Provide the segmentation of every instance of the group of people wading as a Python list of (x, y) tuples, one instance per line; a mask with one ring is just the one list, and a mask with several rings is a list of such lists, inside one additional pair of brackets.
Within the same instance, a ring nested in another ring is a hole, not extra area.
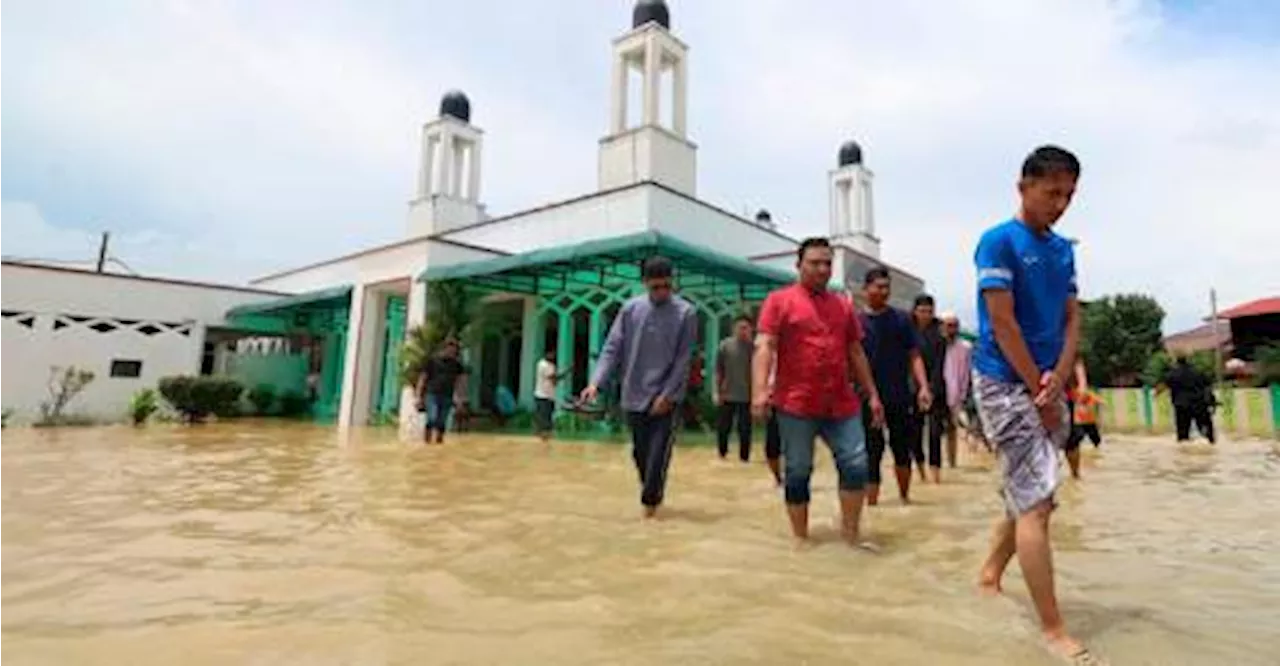
[[(1061, 480), (1058, 452), (1068, 441), (1071, 420), (1065, 395), (1075, 373), (1080, 320), (1072, 243), (1051, 229), (1070, 204), (1081, 171), (1077, 157), (1057, 146), (1042, 146), (1025, 158), (1017, 187), (1022, 201), (1017, 215), (986, 230), (975, 250), (979, 335), (971, 354), (953, 355), (959, 324), (950, 316), (934, 322), (932, 299), (921, 298), (911, 316), (889, 307), (890, 277), (882, 268), (865, 275), (866, 310), (859, 313), (847, 296), (828, 290), (834, 252), (825, 238), (806, 238), (797, 251), (798, 282), (768, 294), (759, 314), (753, 343), (750, 319), (735, 321), (735, 336), (721, 343), (716, 364), (716, 399), (723, 405), (719, 421), (720, 451), (726, 455), (728, 430), (737, 421), (741, 459), (749, 458), (750, 417), (767, 425), (766, 455), (781, 484), (792, 531), (797, 540), (808, 541), (810, 486), (816, 437), (821, 437), (832, 452), (838, 477), (842, 537), (854, 548), (877, 551), (859, 530), (862, 508), (878, 502), (881, 460), (886, 446), (892, 453), (900, 498), (908, 499), (912, 462), (928, 461), (934, 480), (940, 478), (943, 439), (954, 432), (954, 416), (970, 389), (987, 439), (1001, 461), (1003, 509), (978, 578), (982, 591), (999, 594), (1004, 570), (1016, 554), (1050, 649), (1076, 663), (1097, 663), (1088, 649), (1067, 633), (1056, 599), (1049, 530), (1055, 491)], [(644, 515), (652, 518), (662, 504), (675, 435), (675, 414), (685, 398), (698, 318), (692, 305), (674, 293), (672, 262), (661, 256), (646, 260), (641, 273), (647, 293), (625, 302), (614, 320), (590, 382), (578, 398), (583, 404), (596, 401), (601, 386), (619, 371), (622, 403), (630, 429)], [(946, 372), (968, 376), (964, 366), (972, 364), (971, 386)], [(927, 457), (921, 442), (924, 427), (928, 429)], [(749, 379), (740, 362), (751, 357)]]

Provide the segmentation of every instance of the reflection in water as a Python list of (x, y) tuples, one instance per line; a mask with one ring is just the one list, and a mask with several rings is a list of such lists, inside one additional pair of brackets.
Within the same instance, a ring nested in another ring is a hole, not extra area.
[[(331, 430), (305, 425), (236, 425), (7, 432), (3, 450), (3, 642), (5, 663), (202, 664), (257, 663), (422, 664), (1024, 664), (1052, 663), (1038, 647), (1031, 609), (1015, 563), (1007, 578), (1008, 599), (981, 600), (971, 587), (997, 501), (988, 460), (947, 475), (947, 486), (919, 488), (917, 505), (904, 509), (891, 500), (869, 513), (869, 532), (886, 547), (879, 556), (850, 551), (836, 541), (834, 475), (827, 460), (815, 477), (814, 533), (826, 543), (803, 553), (791, 548), (781, 506), (762, 464), (717, 463), (709, 448), (681, 449), (674, 462), (667, 521), (639, 522), (634, 475), (624, 447), (586, 444), (542, 445), (529, 440), (460, 435), (442, 448), (404, 448), (379, 431), (343, 445)], [(1280, 649), (1280, 460), (1272, 443), (1226, 443), (1218, 449), (1112, 437), (1098, 454), (1086, 450), (1085, 482), (1066, 486), (1055, 522), (1060, 595), (1071, 627), (1117, 664), (1264, 664)]]

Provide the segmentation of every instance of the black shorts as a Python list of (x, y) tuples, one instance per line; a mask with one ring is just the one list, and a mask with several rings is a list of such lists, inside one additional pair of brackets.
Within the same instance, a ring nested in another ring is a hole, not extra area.
[(540, 398), (535, 398), (534, 422), (536, 431), (540, 433), (545, 432), (550, 432), (553, 428), (553, 419), (555, 404), (552, 399)]

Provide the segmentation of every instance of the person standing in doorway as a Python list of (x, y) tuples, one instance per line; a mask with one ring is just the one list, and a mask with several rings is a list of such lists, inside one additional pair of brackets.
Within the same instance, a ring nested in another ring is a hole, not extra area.
[[(882, 461), (887, 442), (892, 453), (900, 498), (903, 503), (909, 503), (912, 459), (916, 460), (923, 478), (924, 457), (919, 436), (914, 435), (913, 421), (917, 412), (927, 412), (933, 403), (930, 386), (919, 350), (919, 337), (908, 314), (889, 305), (891, 282), (889, 271), (881, 266), (867, 271), (864, 280), (864, 297), (868, 308), (858, 316), (865, 334), (863, 344), (884, 409), (883, 426), (872, 425), (867, 433), (870, 479), (867, 492), (867, 503), (873, 505), (878, 504)], [(918, 390), (912, 390), (912, 380)]]
[(536, 364), (534, 377), (535, 427), (540, 438), (544, 443), (549, 440), (553, 431), (553, 423), (558, 382), (569, 373), (568, 369), (561, 371), (557, 369), (556, 362), (557, 355), (555, 349), (548, 349), (542, 358)]
[[(833, 252), (826, 238), (809, 238), (801, 243), (798, 253), (798, 283), (770, 293), (762, 306), (753, 365), (752, 413), (758, 420), (766, 419), (770, 399), (775, 407), (784, 458), (784, 496), (794, 537), (803, 542), (809, 538), (809, 507), (815, 440), (820, 435), (831, 449), (839, 479), (842, 535), (850, 545), (864, 546), (860, 539), (860, 517), (868, 475), (866, 445), (859, 403), (852, 386), (855, 380), (868, 391), (869, 419), (877, 424), (883, 414), (880, 399), (861, 345), (862, 331), (849, 299), (827, 290), (832, 270)], [(771, 369), (775, 375), (772, 396), (768, 387)]]
[(718, 407), (717, 424), (717, 440), (719, 456), (723, 459), (727, 458), (730, 432), (736, 421), (739, 449), (739, 457), (742, 462), (749, 462), (751, 447), (752, 425), (750, 410), (751, 394), (751, 369), (753, 350), (753, 323), (749, 317), (740, 316), (734, 321), (734, 334), (719, 343), (715, 366), (715, 401)]
[(1162, 382), (1169, 389), (1175, 414), (1176, 438), (1180, 442), (1189, 440), (1192, 422), (1211, 444), (1216, 443), (1212, 419), (1212, 382), (1207, 375), (1191, 365), (1185, 355), (1177, 355), (1174, 365), (1167, 373)]
[(945, 399), (946, 387), (944, 372), (944, 362), (947, 346), (941, 323), (935, 316), (935, 301), (930, 294), (920, 294), (915, 298), (912, 317), (920, 342), (920, 357), (924, 365), (930, 395), (939, 397), (926, 408), (922, 407), (915, 415), (913, 436), (916, 442), (916, 449), (920, 448), (919, 442), (927, 435), (927, 457), (930, 474), (934, 483), (940, 483), (940, 472), (942, 464), (942, 440), (950, 425), (950, 413)]
[(1016, 553), (1045, 637), (1050, 650), (1074, 663), (1097, 663), (1084, 646), (1067, 632), (1056, 598), (1049, 520), (1055, 505), (1054, 494), (1061, 481), (1058, 453), (1068, 434), (1068, 417), (1065, 411), (1064, 388), (1071, 383), (1076, 359), (1080, 322), (1073, 244), (1052, 229), (1071, 202), (1081, 169), (1076, 156), (1054, 145), (1037, 148), (1024, 160), (1018, 185), (1022, 203), (1017, 216), (984, 232), (975, 251), (980, 336), (974, 352), (974, 388), (983, 423), (1001, 461), (1004, 512), (995, 528), (991, 546), (980, 571), (979, 584), (986, 593), (1000, 593), (1003, 571)]
[(591, 382), (580, 394), (580, 402), (595, 402), (600, 388), (616, 370), (621, 369), (621, 406), (626, 413), (632, 436), (633, 456), (642, 488), (641, 501), (645, 518), (653, 518), (664, 499), (667, 474), (674, 442), (673, 418), (685, 396), (693, 347), (696, 341), (697, 315), (692, 305), (673, 292), (673, 266), (669, 258), (654, 256), (645, 261), (641, 270), (646, 294), (632, 298), (623, 305), (612, 324)]
[(468, 370), (459, 359), (459, 342), (454, 339), (449, 339), (444, 342), (442, 349), (428, 360), (418, 379), (416, 390), (418, 401), (418, 410), (424, 414), (424, 441), (430, 442), (434, 431), (436, 444), (442, 444), (451, 411), (458, 401), (456, 397), (465, 395)]
[(964, 418), (965, 403), (970, 393), (971, 377), (971, 367), (970, 363), (972, 346), (959, 335), (960, 326), (958, 318), (955, 314), (948, 312), (940, 316), (942, 332), (946, 347), (943, 363), (943, 370), (945, 389), (945, 403), (948, 414), (946, 433), (946, 455), (949, 467), (956, 467), (957, 453), (958, 426)]

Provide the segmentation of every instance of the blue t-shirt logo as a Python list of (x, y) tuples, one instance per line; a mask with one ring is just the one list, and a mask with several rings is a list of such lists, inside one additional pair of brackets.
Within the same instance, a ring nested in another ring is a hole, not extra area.
[(1016, 219), (1011, 219), (988, 230), (980, 239), (975, 255), (978, 280), (978, 302), (979, 336), (973, 358), (974, 368), (983, 375), (1004, 381), (1020, 381), (1016, 372), (1005, 359), (996, 342), (982, 291), (990, 289), (1009, 290), (1013, 295), (1015, 316), (1032, 356), (1041, 372), (1055, 367), (1064, 347), (1067, 305), (1077, 292), (1073, 247), (1070, 242), (1051, 231), (1040, 236)]

